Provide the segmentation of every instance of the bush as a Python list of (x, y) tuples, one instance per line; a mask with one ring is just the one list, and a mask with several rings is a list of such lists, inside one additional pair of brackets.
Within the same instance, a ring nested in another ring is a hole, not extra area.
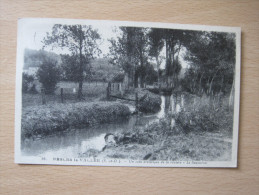
[(186, 134), (193, 131), (202, 132), (215, 132), (219, 131), (225, 133), (231, 134), (233, 126), (233, 111), (229, 110), (227, 104), (227, 97), (211, 98), (213, 97), (205, 96), (200, 97), (194, 96), (193, 101), (189, 100), (189, 102), (185, 104), (185, 110), (181, 110), (180, 112), (176, 114), (175, 119), (177, 124), (183, 129)]
[[(131, 99), (131, 100), (135, 100), (135, 93), (138, 92), (139, 104), (139, 111), (143, 112), (144, 113), (155, 113), (159, 111), (160, 110), (161, 100), (160, 96), (156, 94), (152, 93), (147, 90), (139, 89), (131, 89), (127, 91), (127, 92), (124, 96), (124, 98)], [(127, 103), (129, 103), (128, 101)], [(134, 103), (135, 105), (135, 102)]]
[[(149, 92), (147, 90), (145, 94), (146, 95), (142, 95), (141, 93), (139, 94), (143, 96), (142, 97), (143, 99), (141, 102), (141, 98), (140, 96), (139, 108), (140, 111), (146, 113), (155, 113), (159, 111), (160, 110), (161, 100), (160, 96)], [(143, 98), (144, 97), (146, 98)]]
[(24, 73), (23, 72), (22, 79), (22, 92), (25, 93), (37, 93), (36, 87), (34, 83), (34, 77), (31, 75)]
[(60, 71), (57, 65), (58, 64), (57, 61), (49, 59), (44, 59), (43, 62), (39, 68), (38, 72), (37, 73), (37, 77), (39, 78), (39, 82), (41, 83), (43, 88), (45, 89), (45, 93), (48, 94), (53, 94), (56, 88), (56, 86), (60, 78)]

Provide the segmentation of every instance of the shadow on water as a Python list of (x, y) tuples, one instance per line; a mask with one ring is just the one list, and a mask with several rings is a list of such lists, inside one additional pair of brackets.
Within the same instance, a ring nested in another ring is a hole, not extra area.
[(105, 144), (104, 136), (108, 133), (117, 133), (125, 131), (129, 131), (136, 127), (144, 127), (160, 119), (164, 118), (167, 114), (172, 113), (176, 113), (180, 111), (183, 107), (184, 103), (184, 97), (181, 95), (173, 95), (169, 96), (161, 96), (161, 108), (159, 112), (155, 114), (133, 115), (128, 119), (117, 121), (114, 123), (97, 125), (93, 127), (88, 127), (80, 129), (69, 129), (68, 131), (43, 138), (44, 139), (33, 140), (29, 140), (25, 141), (22, 145), (22, 154), (26, 156), (33, 156), (56, 157), (78, 157), (78, 153), (83, 153), (91, 149), (101, 151)]

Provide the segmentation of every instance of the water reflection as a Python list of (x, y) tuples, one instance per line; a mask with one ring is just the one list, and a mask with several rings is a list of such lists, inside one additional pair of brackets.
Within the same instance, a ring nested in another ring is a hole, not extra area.
[[(22, 154), (28, 156), (34, 156), (57, 157), (78, 157), (78, 153), (83, 153), (91, 149), (98, 150), (100, 151), (105, 145), (104, 137), (106, 133), (113, 133), (126, 131), (131, 130), (136, 127), (143, 127), (148, 125), (160, 119), (165, 117), (168, 113), (176, 113), (182, 110), (184, 106), (184, 97), (181, 95), (173, 95), (171, 96), (161, 96), (161, 109), (158, 113), (154, 114), (146, 115), (134, 115), (129, 118), (130, 119), (117, 121), (116, 123), (105, 124), (101, 124), (93, 127), (88, 127), (80, 129), (70, 129), (69, 131), (50, 136), (43, 139), (35, 140), (29, 140), (25, 141), (22, 145)], [(174, 124), (174, 120), (173, 118), (171, 124)]]
[(159, 118), (163, 118), (164, 117), (168, 114), (172, 113), (175, 114), (179, 112), (184, 109), (184, 95), (181, 94), (181, 95), (174, 94), (170, 96), (161, 96), (161, 110), (157, 113), (157, 117)]
[(28, 156), (36, 156), (40, 155), (44, 156), (53, 157), (57, 156), (62, 157), (68, 156), (75, 157), (80, 153), (84, 152), (89, 149), (93, 149), (100, 150), (104, 147), (105, 143), (104, 141), (104, 137), (106, 133), (111, 133), (123, 131), (125, 129), (129, 129), (133, 128), (136, 119), (133, 117), (128, 120), (122, 120), (116, 123), (105, 124), (101, 124), (93, 127), (89, 127), (80, 129), (71, 129), (67, 132), (60, 133), (52, 136), (49, 136), (43, 139), (35, 140), (34, 141), (30, 140), (25, 141), (22, 145), (22, 154)]

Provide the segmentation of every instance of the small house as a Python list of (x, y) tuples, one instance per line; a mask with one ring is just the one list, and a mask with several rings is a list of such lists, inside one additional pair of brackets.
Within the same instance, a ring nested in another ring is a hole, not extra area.
[(118, 93), (122, 95), (123, 95), (125, 91), (127, 86), (128, 86), (127, 81), (127, 77), (126, 77), (124, 72), (120, 72), (116, 74), (115, 74), (113, 78), (112, 78), (110, 82), (111, 84), (111, 92), (114, 93)]

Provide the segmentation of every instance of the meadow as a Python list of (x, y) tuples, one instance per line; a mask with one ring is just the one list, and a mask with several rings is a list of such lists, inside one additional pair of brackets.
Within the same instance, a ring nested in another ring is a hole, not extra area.
[[(61, 91), (60, 93), (61, 88), (64, 88), (64, 103), (75, 103), (80, 101), (77, 99), (77, 95), (78, 83), (70, 82), (66, 81), (62, 81), (58, 83), (55, 91), (54, 94), (46, 94), (45, 96), (47, 105), (61, 103)], [(84, 100), (79, 100), (81, 101), (92, 102), (97, 100), (106, 96), (106, 93), (107, 83), (101, 82), (84, 82), (82, 92), (83, 90)], [(36, 88), (38, 93), (35, 94), (25, 93), (22, 94), (22, 106), (24, 107), (33, 106), (37, 106), (42, 105), (42, 96), (40, 93), (40, 83), (37, 83), (37, 84)]]

